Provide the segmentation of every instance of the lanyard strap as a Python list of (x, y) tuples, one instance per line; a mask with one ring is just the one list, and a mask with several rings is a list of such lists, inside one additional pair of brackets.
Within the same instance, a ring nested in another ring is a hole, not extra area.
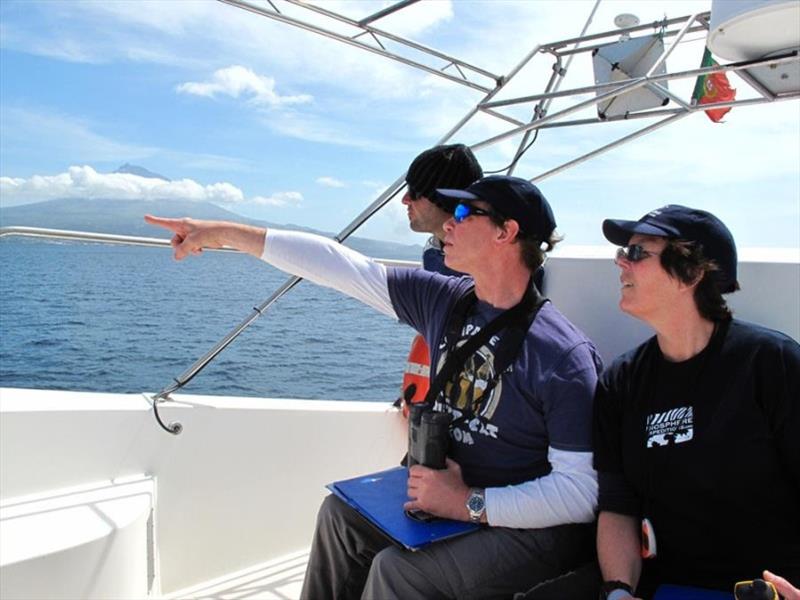
[[(447, 349), (447, 357), (443, 366), (438, 370), (426, 396), (424, 403), (432, 407), (447, 383), (462, 371), (468, 357), (504, 328), (510, 328), (501, 339), (495, 354), (495, 376), (483, 394), (485, 398), (517, 355), (524, 339), (526, 333), (541, 307), (548, 300), (541, 296), (532, 281), (520, 302), (513, 307), (503, 312), (459, 347), (455, 347), (463, 327), (467, 314), (477, 301), (473, 287), (457, 301), (450, 315), (444, 341)], [(466, 420), (463, 415), (458, 421)]]

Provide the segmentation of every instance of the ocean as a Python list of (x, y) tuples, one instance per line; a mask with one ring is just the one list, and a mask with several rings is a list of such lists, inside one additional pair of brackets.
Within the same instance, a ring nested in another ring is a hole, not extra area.
[[(9, 387), (125, 393), (154, 393), (164, 388), (221, 339), (289, 277), (250, 256), (211, 252), (176, 263), (168, 249), (6, 239), (0, 242), (0, 387)], [(303, 281), (269, 309), (184, 388), (182, 393), (285, 398), (351, 400), (390, 402), (398, 398), (405, 359), (414, 331), (344, 295)]]

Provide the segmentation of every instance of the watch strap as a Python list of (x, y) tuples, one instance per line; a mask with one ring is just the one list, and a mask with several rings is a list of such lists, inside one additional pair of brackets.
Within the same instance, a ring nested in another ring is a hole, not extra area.
[(628, 584), (622, 581), (613, 580), (611, 581), (604, 581), (601, 587), (600, 596), (599, 595), (600, 600), (618, 600), (627, 596), (634, 596), (634, 589)]

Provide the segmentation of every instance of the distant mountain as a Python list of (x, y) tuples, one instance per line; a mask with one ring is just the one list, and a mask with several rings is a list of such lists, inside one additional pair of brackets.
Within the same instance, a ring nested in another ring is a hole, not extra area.
[(167, 181), (172, 181), (166, 177), (148, 170), (142, 167), (125, 163), (112, 173), (118, 173), (131, 174), (146, 178), (152, 178)]
[[(22, 226), (85, 231), (148, 237), (167, 237), (166, 233), (144, 222), (143, 215), (147, 213), (168, 217), (181, 217), (189, 215), (197, 219), (230, 220), (265, 227), (297, 229), (331, 237), (335, 234), (302, 227), (281, 225), (247, 218), (207, 202), (171, 200), (158, 201), (89, 199), (58, 199), (11, 207), (0, 207), (0, 226)], [(346, 245), (370, 256), (402, 260), (420, 260), (422, 247), (364, 238), (352, 237), (347, 240)]]

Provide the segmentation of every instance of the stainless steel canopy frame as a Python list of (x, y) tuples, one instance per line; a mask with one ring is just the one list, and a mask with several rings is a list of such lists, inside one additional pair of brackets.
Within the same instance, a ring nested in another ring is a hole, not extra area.
[[(774, 94), (747, 72), (754, 67), (778, 67), (788, 63), (800, 65), (797, 49), (779, 56), (656, 75), (657, 71), (688, 34), (709, 31), (710, 12), (706, 12), (586, 35), (600, 1), (596, 2), (579, 37), (535, 45), (507, 74), (498, 74), (379, 28), (376, 23), (387, 16), (406, 9), (419, 0), (403, 0), (359, 20), (301, 0), (217, 0), (223, 3), (290, 26), (296, 27), (395, 61), (462, 86), (485, 93), (483, 97), (436, 143), (445, 144), (477, 115), (483, 113), (512, 126), (504, 132), (473, 143), (473, 151), (519, 136), (520, 142), (514, 160), (503, 170), (511, 174), (525, 150), (531, 133), (541, 129), (606, 124), (623, 120), (651, 119), (655, 122), (531, 178), (532, 183), (540, 181), (697, 112), (724, 107), (740, 107), (800, 98), (800, 90)], [(598, 47), (619, 41), (620, 36), (638, 33), (658, 34), (666, 41), (663, 53), (644, 76), (619, 81), (558, 91), (575, 56), (590, 55)], [(668, 81), (727, 71), (735, 72), (757, 93), (755, 98), (699, 105), (691, 98), (681, 98), (662, 84)], [(211, 349), (151, 399), (155, 416), (162, 428), (173, 434), (181, 433), (180, 423), (164, 424), (158, 414), (158, 404), (170, 399), (172, 393), (182, 388), (274, 303), (302, 280), (298, 277), (291, 277)], [(644, 86), (666, 96), (676, 104), (676, 108), (648, 110), (605, 118), (567, 119), (573, 114)], [(553, 61), (551, 74), (543, 93), (499, 100), (494, 98), (538, 55)], [(334, 238), (341, 243), (405, 188), (404, 172)], [(503, 111), (506, 107), (531, 105), (532, 117), (527, 123)], [(557, 98), (576, 98), (571, 106), (548, 115), (551, 102)], [(586, 94), (596, 94), (589, 99), (576, 99)], [(343, 34), (341, 29), (350, 29), (350, 35)]]

